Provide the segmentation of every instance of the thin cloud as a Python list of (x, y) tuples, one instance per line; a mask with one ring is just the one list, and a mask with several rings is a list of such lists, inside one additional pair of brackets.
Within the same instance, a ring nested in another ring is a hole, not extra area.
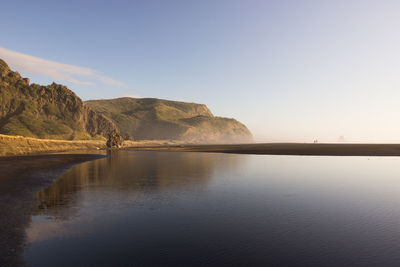
[(112, 78), (102, 75), (92, 69), (78, 66), (60, 63), (24, 54), (0, 47), (0, 58), (4, 59), (12, 68), (27, 74), (45, 75), (58, 81), (70, 82), (71, 83), (83, 85), (93, 85), (97, 82), (113, 86), (125, 87), (125, 84)]
[(106, 84), (118, 86), (123, 87), (126, 85), (122, 82), (120, 82), (112, 78), (103, 76), (96, 75), (96, 76), (101, 82)]
[(123, 97), (137, 98), (143, 98), (141, 96), (130, 94), (122, 96)]

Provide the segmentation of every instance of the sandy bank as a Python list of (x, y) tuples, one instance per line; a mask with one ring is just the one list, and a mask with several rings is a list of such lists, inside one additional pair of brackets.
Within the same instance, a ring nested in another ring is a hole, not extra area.
[[(106, 141), (96, 140), (77, 140), (73, 141), (67, 140), (40, 139), (27, 137), (4, 135), (0, 134), (0, 156), (24, 155), (31, 154), (62, 152), (82, 151), (83, 150), (106, 150)], [(179, 144), (179, 142), (167, 140), (145, 140), (135, 141), (127, 140), (123, 142), (123, 147), (140, 146), (150, 146), (173, 145)]]
[(87, 140), (72, 141), (64, 140), (60, 140), (40, 139), (18, 136), (0, 135), (0, 156), (13, 155), (32, 154), (67, 151), (88, 150), (105, 149), (105, 141)]
[(298, 155), (343, 156), (400, 156), (400, 144), (318, 144), (296, 143), (261, 143), (257, 144), (211, 145), (188, 145), (154, 146), (135, 146), (129, 147), (129, 149), (136, 150), (176, 151), (199, 152), (215, 152), (228, 153), (251, 154), (289, 155)]

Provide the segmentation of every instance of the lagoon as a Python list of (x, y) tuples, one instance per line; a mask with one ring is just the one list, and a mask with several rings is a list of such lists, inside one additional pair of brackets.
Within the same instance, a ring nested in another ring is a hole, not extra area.
[(400, 158), (392, 157), (277, 156), (267, 155), (245, 155), (189, 152), (114, 151), (109, 157), (76, 165), (58, 178), (47, 188), (37, 192), (30, 225), (26, 228), (26, 248), (23, 254), (24, 261), (31, 266), (281, 266), (399, 266), (400, 260)]

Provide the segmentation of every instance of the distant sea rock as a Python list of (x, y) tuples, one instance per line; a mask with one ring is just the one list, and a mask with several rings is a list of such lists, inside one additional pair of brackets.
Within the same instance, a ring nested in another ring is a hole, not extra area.
[(252, 135), (245, 125), (234, 119), (229, 118), (215, 117), (205, 104), (190, 103), (152, 98), (135, 98), (126, 97), (108, 100), (94, 100), (86, 101), (85, 104), (98, 113), (110, 118), (117, 125), (125, 139), (132, 137), (136, 140), (178, 140), (195, 143), (231, 143), (248, 142), (252, 141)]
[(16, 135), (39, 138), (76, 140), (81, 139), (105, 139), (111, 131), (118, 130), (115, 124), (111, 120), (100, 114), (98, 114), (89, 107), (73, 92), (65, 86), (59, 84), (53, 83), (51, 85), (43, 86), (36, 84), (30, 84), (29, 78), (22, 78), (20, 74), (11, 70), (8, 65), (4, 61), (0, 59), (0, 134)]

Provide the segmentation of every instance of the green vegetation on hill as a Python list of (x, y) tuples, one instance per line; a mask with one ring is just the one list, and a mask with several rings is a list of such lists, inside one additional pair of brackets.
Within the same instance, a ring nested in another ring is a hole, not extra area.
[(37, 138), (60, 139), (74, 140), (85, 139), (103, 139), (108, 133), (117, 127), (107, 118), (101, 115), (97, 114), (91, 109), (85, 105), (81, 99), (65, 86), (54, 83), (47, 86), (43, 86), (36, 84), (29, 84), (29, 79), (22, 78), (18, 72), (13, 72), (4, 61), (0, 59), (0, 134), (17, 135)]
[(189, 142), (226, 143), (248, 142), (252, 140), (252, 136), (246, 126), (234, 119), (215, 117), (207, 107), (206, 105), (201, 104), (172, 101), (150, 98), (143, 98), (139, 99), (133, 98), (126, 97), (108, 100), (92, 100), (84, 102), (90, 107), (98, 113), (102, 114), (111, 119), (118, 127), (125, 138), (133, 138), (139, 140), (180, 140)]
[(250, 131), (241, 123), (233, 119), (215, 117), (206, 105), (149, 98), (140, 99), (130, 98), (121, 98), (109, 100), (93, 100), (84, 102), (73, 92), (65, 86), (54, 83), (50, 85), (44, 86), (29, 83), (29, 79), (21, 77), (20, 73), (12, 71), (4, 61), (0, 59), (0, 134), (47, 139), (82, 140), (104, 139), (111, 131), (119, 130), (125, 139), (146, 140), (173, 140), (198, 143), (226, 143), (249, 142), (252, 138)]

